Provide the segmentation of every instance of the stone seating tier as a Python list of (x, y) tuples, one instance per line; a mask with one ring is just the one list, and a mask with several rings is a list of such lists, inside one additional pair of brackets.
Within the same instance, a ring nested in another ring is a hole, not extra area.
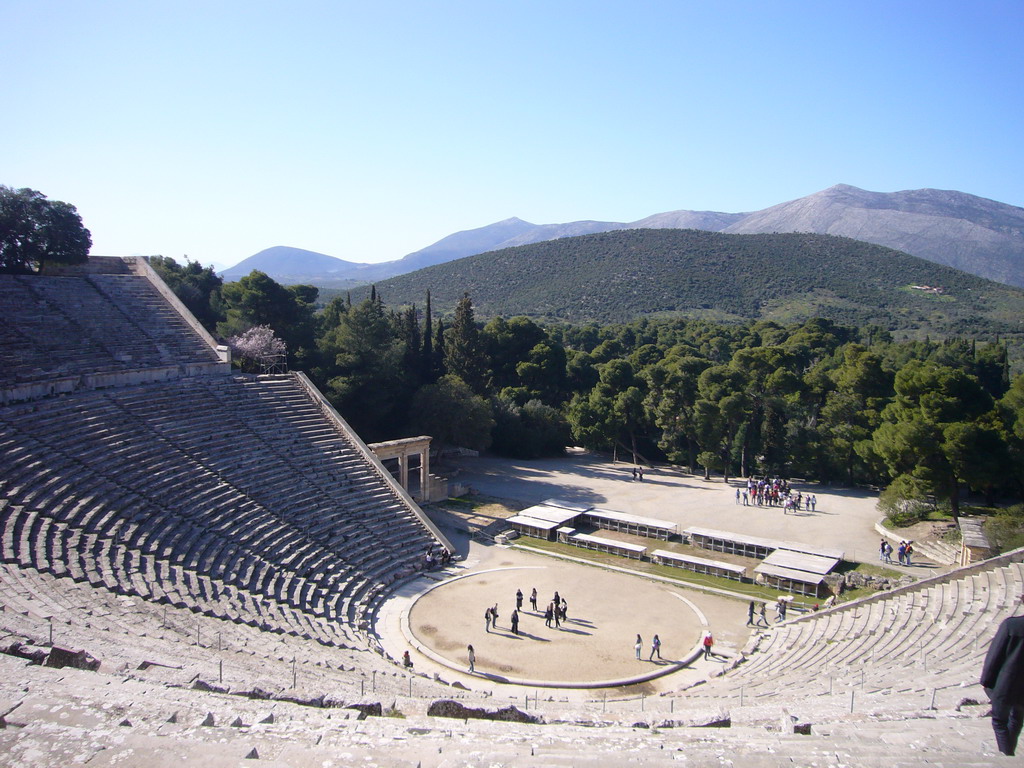
[[(761, 668), (762, 681), (734, 676), (740, 671), (753, 670), (754, 660), (708, 685), (683, 692), (676, 702), (676, 718), (684, 706), (708, 712), (724, 708), (733, 716), (733, 734), (745, 720), (776, 721), (781, 707), (815, 721), (815, 733), (821, 733), (821, 723), (838, 723), (847, 718), (852, 685), (859, 717), (898, 712), (906, 718), (909, 704), (926, 711), (932, 689), (937, 689), (936, 710), (927, 716), (944, 718), (961, 697), (975, 693), (959, 684), (976, 674), (976, 668), (964, 668), (963, 658), (971, 643), (951, 647), (950, 653), (960, 656), (960, 663), (938, 671), (911, 660), (888, 668), (889, 680), (876, 678), (870, 668), (881, 664), (853, 657), (845, 674), (820, 662), (794, 663), (792, 653), (841, 645), (841, 638), (878, 622), (918, 611), (929, 620), (985, 613), (989, 631), (1001, 615), (991, 615), (990, 606), (1001, 600), (996, 588), (1012, 589), (1021, 576), (1019, 565), (969, 577), (972, 585), (963, 580), (927, 587), (923, 593), (900, 593), (890, 598), (834, 611), (814, 618), (780, 625), (772, 634), (776, 641), (754, 654), (774, 654), (773, 664)], [(272, 635), (268, 644), (258, 629), (212, 619), (244, 605), (235, 592), (225, 598), (214, 582), (175, 567), (174, 575), (185, 588), (197, 591), (212, 603), (207, 617), (186, 610), (183, 616), (172, 607), (167, 629), (159, 625), (160, 606), (140, 603), (130, 608), (94, 590), (25, 569), (0, 574), (0, 603), (17, 606), (0, 614), (0, 622), (17, 621), (33, 641), (44, 642), (49, 623), (40, 616), (59, 613), (74, 624), (60, 625), (55, 631), (83, 632), (81, 646), (107, 649), (114, 642), (121, 659), (127, 652), (143, 659), (154, 656), (181, 664), (184, 659), (200, 659), (206, 648), (211, 660), (178, 670), (165, 670), (169, 678), (189, 680), (197, 674), (209, 680), (217, 673), (216, 658), (223, 658), (227, 668), (226, 684), (251, 688), (254, 680), (265, 682), (268, 691), (288, 688), (292, 657), (311, 654), (298, 662), (298, 674), (322, 679), (323, 690), (353, 690), (361, 675), (336, 672), (337, 660), (316, 656), (315, 648), (303, 644), (316, 641), (307, 616), (296, 616), (293, 634)], [(419, 701), (405, 698), (404, 677), (398, 690), (390, 689), (403, 697), (402, 711), (419, 712), (428, 698), (449, 697), (454, 691), (417, 679)], [(667, 700), (648, 699), (645, 708), (635, 698), (631, 705), (631, 720), (670, 719)], [(584, 706), (543, 702), (540, 712), (549, 719), (562, 719), (575, 708), (577, 717)], [(372, 654), (357, 663), (365, 681), (390, 672)], [(148, 628), (134, 632), (126, 643), (125, 610), (132, 611), (132, 621), (149, 621)], [(6, 599), (6, 586), (30, 581), (38, 585)], [(272, 607), (265, 608), (265, 621), (281, 624), (287, 620)], [(56, 595), (76, 591), (84, 597), (57, 605)], [(480, 699), (478, 694), (464, 693), (468, 698), (492, 709), (497, 703)], [(282, 647), (275, 636), (300, 645), (303, 650)], [(906, 727), (890, 722), (887, 739)], [(224, 657), (213, 652), (220, 640), (229, 651)], [(131, 676), (155, 680), (153, 672), (137, 671)], [(736, 742), (749, 751), (752, 745), (748, 734)], [(617, 716), (599, 711), (598, 719), (615, 720)], [(960, 602), (967, 599), (976, 601), (977, 612)], [(245, 649), (251, 645), (263, 648), (253, 657)], [(203, 640), (200, 648), (195, 645), (197, 624)], [(117, 666), (133, 671), (139, 665), (125, 662)], [(981, 738), (988, 738), (987, 721), (982, 721)], [(671, 728), (659, 738), (674, 738)], [(828, 694), (828, 683), (834, 683), (834, 694)], [(831, 627), (822, 635), (821, 623)], [(173, 645), (165, 648), (161, 635)], [(868, 666), (863, 681), (858, 673)], [(941, 602), (930, 598), (941, 592)], [(34, 592), (47, 598), (27, 597)], [(535, 739), (545, 731), (533, 731)], [(83, 623), (86, 610), (93, 611)]]
[[(234, 585), (320, 616), (340, 605), (350, 606), (343, 616), (362, 615), (379, 594), (352, 576), (361, 571), (385, 584), (418, 568), (421, 552), (433, 541), (426, 530), (385, 484), (374, 484), (378, 472), (333, 425), (323, 419), (302, 388), (286, 379), (254, 382), (241, 376), (222, 379), (202, 378), (77, 394), (0, 411), (0, 444), (15, 470), (3, 485), (3, 501), (13, 509), (4, 532), (4, 559), (143, 597), (194, 600), (201, 610), (222, 614), (226, 611), (203, 579)], [(200, 580), (184, 591), (149, 584), (125, 564), (142, 557), (185, 568)], [(292, 434), (282, 417), (275, 429), (275, 403), (294, 411), (300, 403), (325, 425), (313, 442)], [(259, 404), (254, 413), (246, 409), (247, 401)], [(246, 449), (225, 454), (225, 449), (239, 445)], [(386, 552), (387, 567), (377, 567)]]
[[(257, 628), (106, 593), (9, 565), (0, 575), (0, 618), (5, 630), (46, 645), (52, 613), (55, 640), (96, 653), (104, 662), (99, 673), (27, 668), (18, 659), (0, 658), (1, 695), (7, 698), (30, 680), (32, 690), (13, 719), (19, 744), (56, 759), (54, 749), (82, 748), (94, 741), (114, 763), (141, 757), (164, 742), (181, 760), (237, 762), (257, 743), (262, 758), (316, 764), (342, 752), (352, 760), (371, 748), (377, 760), (392, 762), (408, 754), (415, 758), (441, 749), (440, 759), (460, 764), (478, 761), (481, 754), (508, 764), (605, 765), (623, 756), (651, 765), (679, 764), (719, 765), (725, 756), (736, 766), (817, 765), (991, 765), (993, 760), (989, 720), (954, 711), (955, 699), (939, 697), (936, 710), (928, 710), (929, 699), (906, 692), (887, 695), (857, 688), (857, 712), (851, 716), (849, 689), (814, 697), (792, 685), (790, 696), (773, 705), (754, 701), (749, 689), (742, 707), (735, 698), (695, 701), (691, 691), (670, 699), (657, 697), (569, 702), (547, 697), (526, 709), (551, 723), (541, 727), (499, 722), (429, 718), (424, 715), (429, 702), (444, 697), (492, 710), (512, 702), (523, 709), (523, 698), (486, 697), (419, 677), (412, 678), (365, 650), (327, 649), (313, 639), (262, 632)], [(299, 707), (283, 702), (210, 694), (189, 688), (196, 678), (231, 691), (250, 691), (258, 687), (273, 694), (309, 698), (328, 693), (337, 701), (387, 701), (403, 713), (403, 719), (375, 718), (357, 722), (342, 710)], [(777, 731), (783, 709), (814, 724), (808, 737)], [(731, 729), (688, 729), (670, 724), (710, 718), (729, 715)], [(20, 748), (3, 736), (0, 750)], [(322, 743), (329, 751), (308, 752), (312, 743)], [(72, 728), (62, 724), (61, 715), (71, 715)], [(256, 727), (272, 711), (274, 722)], [(214, 726), (197, 727), (210, 715)], [(229, 727), (239, 717), (242, 727)]]
[(218, 355), (163, 298), (145, 276), (126, 275), (49, 276), (0, 275), (0, 390), (18, 383), (43, 381), (99, 373), (191, 364), (218, 363)]
[(1024, 576), (1024, 564), (1012, 562), (945, 582), (926, 584), (918, 591), (904, 591), (883, 600), (856, 603), (815, 616), (779, 625), (760, 636), (758, 645), (748, 653), (744, 661), (707, 687), (688, 692), (696, 698), (735, 697), (740, 689), (748, 701), (782, 699), (798, 688), (811, 695), (825, 696), (843, 686), (887, 696), (896, 693), (938, 694), (959, 692), (966, 697), (977, 688), (976, 678), (989, 642), (999, 622), (1013, 612)]

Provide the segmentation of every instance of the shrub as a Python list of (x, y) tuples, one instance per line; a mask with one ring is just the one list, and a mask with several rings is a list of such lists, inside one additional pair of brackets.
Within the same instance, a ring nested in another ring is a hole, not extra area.
[(911, 475), (901, 474), (880, 494), (878, 506), (885, 514), (890, 523), (895, 527), (903, 527), (911, 525), (921, 520), (934, 506), (930, 501), (922, 483)]
[(1000, 553), (1024, 546), (1024, 504), (1019, 504), (1001, 511), (985, 521), (984, 529), (991, 545)]

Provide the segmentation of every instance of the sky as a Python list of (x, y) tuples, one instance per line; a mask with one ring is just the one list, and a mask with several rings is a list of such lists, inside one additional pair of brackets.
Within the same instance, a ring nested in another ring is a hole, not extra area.
[(0, 185), (32, 188), (78, 206), (97, 255), (162, 255), (224, 268), (272, 245), (288, 245), (363, 263), (398, 259), (453, 233), (516, 216), (539, 225), (586, 219), (627, 222), (669, 210), (753, 211), (843, 183), (882, 192), (929, 187), (957, 190), (1024, 207), (1024, 3), (1019, 0), (805, 2), (801, 0), (618, 2), (431, 0), (348, 2), (5, 0), (0, 5), (0, 104)]

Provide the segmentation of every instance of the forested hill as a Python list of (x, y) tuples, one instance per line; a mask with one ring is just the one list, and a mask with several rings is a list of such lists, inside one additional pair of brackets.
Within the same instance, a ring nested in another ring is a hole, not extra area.
[[(441, 264), (376, 284), (387, 305), (422, 304), (429, 289), (435, 309), (446, 311), (467, 291), (479, 316), (525, 316), (572, 321), (625, 322), (644, 315), (702, 316), (720, 320), (762, 318), (789, 321), (821, 316), (852, 325), (876, 324), (887, 328), (943, 334), (1021, 333), (1024, 329), (1024, 292), (888, 248), (846, 238), (811, 234), (770, 234), (734, 235), (696, 230), (644, 229), (607, 232), (504, 249)], [(940, 287), (941, 295), (911, 286)]]

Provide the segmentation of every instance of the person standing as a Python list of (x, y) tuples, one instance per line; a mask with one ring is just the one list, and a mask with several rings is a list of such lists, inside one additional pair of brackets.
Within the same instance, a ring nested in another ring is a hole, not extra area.
[(519, 615), (518, 610), (513, 610), (511, 617), (511, 625), (512, 631), (514, 635), (518, 635)]
[(652, 640), (652, 645), (650, 654), (649, 661), (653, 661), (654, 656), (656, 654), (660, 661), (662, 658), (660, 652), (661, 642), (659, 636), (655, 634)]
[(485, 620), (486, 624), (485, 628), (487, 632), (491, 632), (490, 631), (492, 620), (492, 610), (489, 606), (485, 611)]
[(521, 589), (517, 589), (516, 596), (516, 610), (521, 610), (523, 602), (524, 596)]
[(538, 596), (537, 589), (534, 587), (532, 590), (530, 600), (533, 612), (538, 612), (537, 600)]
[(635, 655), (637, 660), (641, 660), (641, 654), (643, 643), (641, 635), (637, 633), (635, 644)]
[(704, 657), (706, 661), (712, 657), (712, 649), (714, 641), (712, 634), (709, 630), (705, 635), (703, 641)]
[(476, 658), (474, 649), (472, 644), (467, 646), (468, 653), (469, 669), (470, 674), (475, 674), (475, 664)]
[[(1019, 735), (1024, 723), (1024, 615), (1006, 618), (1000, 625), (989, 647), (984, 663), (980, 681), (992, 704), (992, 725), (999, 751), (1008, 756), (1014, 755)], [(1024, 594), (1019, 599), (1024, 603)]]
[(491, 609), (492, 624), (495, 629), (499, 628), (497, 622), (499, 616), (497, 603)]
[(886, 550), (888, 542), (883, 538), (880, 544), (880, 556), (879, 558), (881, 562), (885, 562)]
[(644, 477), (644, 472), (642, 467), (638, 467), (637, 471), (638, 475), (638, 480), (642, 482)]
[(552, 626), (552, 622), (554, 614), (554, 610), (553, 603), (549, 603), (549, 604), (545, 612), (545, 626), (550, 628)]

